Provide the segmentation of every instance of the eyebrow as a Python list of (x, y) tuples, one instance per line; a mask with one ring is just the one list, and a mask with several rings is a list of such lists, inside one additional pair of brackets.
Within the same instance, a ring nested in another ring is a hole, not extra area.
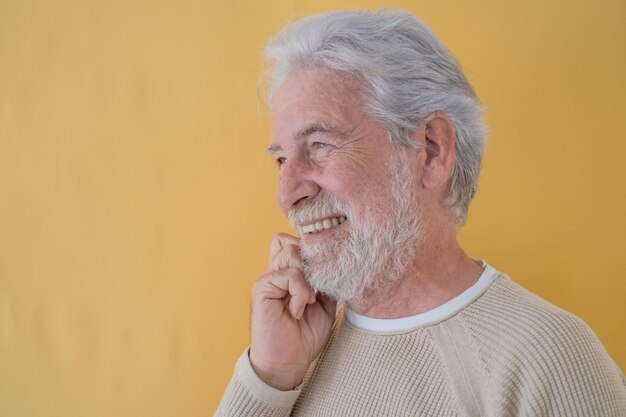
[[(329, 133), (333, 136), (337, 137), (341, 139), (345, 139), (345, 134), (329, 126), (322, 122), (314, 122), (306, 127), (295, 135), (298, 138), (305, 138), (315, 133)], [(279, 144), (272, 143), (266, 150), (268, 154), (273, 155), (282, 150), (282, 148)]]
[(300, 137), (305, 138), (311, 135), (311, 134), (319, 132), (324, 133), (334, 132), (334, 130), (322, 122), (316, 122), (307, 127), (300, 132), (297, 136)]
[(267, 147), (266, 152), (271, 156), (275, 155), (278, 152), (282, 150), (282, 148), (280, 145), (273, 143)]

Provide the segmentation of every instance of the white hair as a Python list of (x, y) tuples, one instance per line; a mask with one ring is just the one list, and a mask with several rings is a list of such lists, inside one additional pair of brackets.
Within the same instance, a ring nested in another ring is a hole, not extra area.
[(378, 12), (364, 11), (339, 11), (306, 17), (287, 26), (267, 43), (264, 61), (272, 66), (268, 72), (268, 100), (270, 104), (275, 93), (290, 73), (295, 70), (322, 68), (348, 73), (361, 78), (364, 86), (364, 112), (384, 125), (391, 139), (412, 147), (411, 134), (424, 126), (433, 112), (440, 111), (450, 117), (456, 129), (456, 161), (449, 179), (448, 194), (444, 202), (460, 227), (465, 221), (470, 201), (476, 193), (484, 145), (485, 128), (481, 120), (482, 108), (472, 88), (456, 60), (428, 27), (409, 12), (382, 10)]

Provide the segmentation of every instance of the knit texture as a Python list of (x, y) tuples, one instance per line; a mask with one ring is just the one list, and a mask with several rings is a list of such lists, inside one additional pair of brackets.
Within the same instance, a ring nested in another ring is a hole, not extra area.
[(307, 374), (300, 391), (282, 392), (267, 386), (254, 375), (246, 355), (242, 356), (216, 415), (223, 416), (481, 416), (506, 417), (511, 416), (626, 417), (626, 388), (623, 375), (588, 326), (578, 318), (548, 303), (514, 283), (507, 276), (499, 275), (485, 292), (457, 314), (440, 322), (397, 333), (378, 333), (357, 329), (345, 320), (344, 311), (340, 310), (329, 342)]

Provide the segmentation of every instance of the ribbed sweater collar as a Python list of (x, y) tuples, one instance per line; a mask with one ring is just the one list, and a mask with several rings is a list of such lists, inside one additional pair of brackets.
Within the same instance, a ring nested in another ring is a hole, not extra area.
[(441, 305), (430, 310), (416, 315), (393, 319), (377, 319), (358, 314), (349, 308), (346, 308), (346, 319), (353, 326), (366, 331), (387, 333), (392, 332), (404, 332), (409, 330), (434, 324), (453, 316), (466, 307), (486, 291), (486, 290), (498, 275), (497, 271), (484, 261), (480, 261), (484, 268), (483, 272), (475, 284), (457, 296)]

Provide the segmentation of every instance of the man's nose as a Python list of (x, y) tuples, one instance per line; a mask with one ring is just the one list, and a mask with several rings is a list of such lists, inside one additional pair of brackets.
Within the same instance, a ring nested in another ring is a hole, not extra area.
[(288, 159), (281, 168), (279, 179), (278, 192), (278, 203), (283, 214), (287, 215), (290, 210), (295, 207), (302, 201), (314, 196), (320, 191), (320, 187), (312, 178), (311, 164), (303, 158), (293, 157)]

